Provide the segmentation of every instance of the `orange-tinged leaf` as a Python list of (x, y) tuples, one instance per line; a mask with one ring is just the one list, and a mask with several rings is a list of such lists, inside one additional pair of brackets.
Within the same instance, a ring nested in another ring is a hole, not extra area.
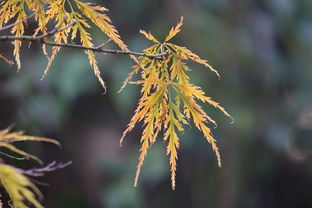
[(183, 24), (183, 17), (181, 17), (180, 21), (176, 26), (171, 29), (169, 33), (166, 37), (165, 42), (169, 41), (171, 39), (178, 33), (181, 31), (181, 28)]
[[(67, 25), (65, 20), (67, 19), (68, 15), (62, 3), (63, 2), (59, 0), (52, 4), (51, 3), (49, 10), (46, 12), (47, 14), (46, 22), (48, 22), (50, 18), (55, 18), (56, 22), (55, 27), (58, 28), (63, 28)], [(57, 46), (53, 46), (55, 47), (52, 47), (52, 53), (50, 57), (48, 57), (48, 63), (45, 69), (41, 79), (43, 79), (47, 74), (55, 58), (59, 52), (61, 48), (62, 47)], [(54, 42), (59, 43), (67, 43), (68, 39), (68, 35), (70, 31), (70, 27), (68, 29), (60, 31), (54, 35)], [(47, 55), (46, 51), (45, 54)], [(42, 49), (45, 50), (45, 48)]]
[(144, 30), (140, 30), (139, 32), (144, 35), (147, 39), (151, 40), (152, 42), (160, 44), (160, 42), (150, 33), (145, 32)]
[(224, 114), (232, 120), (232, 122), (234, 121), (233, 117), (221, 106), (216, 102), (214, 101), (210, 98), (206, 96), (205, 95), (203, 91), (202, 91), (200, 87), (189, 84), (181, 84), (180, 87), (187, 96), (193, 96), (198, 99), (199, 99), (204, 102), (206, 102), (223, 112)]
[(177, 54), (183, 59), (190, 59), (198, 63), (203, 65), (209, 69), (213, 72), (220, 78), (220, 76), (217, 70), (213, 68), (210, 64), (209, 65), (207, 60), (204, 60), (199, 57), (199, 56), (188, 49), (184, 47), (178, 46), (170, 43), (166, 43), (166, 45), (171, 46), (169, 47), (176, 51)]

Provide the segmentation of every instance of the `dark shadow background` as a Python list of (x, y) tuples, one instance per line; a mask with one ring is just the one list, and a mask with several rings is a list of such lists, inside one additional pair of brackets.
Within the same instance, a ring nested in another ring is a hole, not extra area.
[[(312, 73), (312, 0), (186, 0), (156, 1), (134, 0), (112, 1), (97, 1), (110, 9), (110, 16), (117, 27), (123, 39), (133, 51), (140, 51), (150, 44), (138, 31), (143, 29), (151, 32), (161, 40), (167, 31), (179, 21), (180, 16), (184, 16), (185, 22), (183, 29), (174, 42), (187, 47), (209, 61), (221, 73), (221, 80), (200, 65), (192, 64), (191, 80), (203, 88), (208, 96), (221, 103), (236, 119), (233, 126), (222, 113), (207, 105), (203, 108), (220, 124), (213, 131), (221, 151), (223, 167), (218, 169), (211, 147), (194, 127), (186, 127), (181, 139), (177, 175), (177, 187), (175, 191), (171, 191), (169, 163), (162, 138), (151, 148), (141, 174), (138, 188), (132, 187), (139, 153), (140, 127), (136, 128), (126, 139), (123, 147), (119, 148), (119, 139), (135, 108), (139, 95), (139, 87), (130, 85), (121, 93), (117, 93), (133, 63), (127, 56), (107, 55), (98, 55), (102, 73), (108, 87), (108, 93), (104, 95), (82, 51), (62, 49), (45, 80), (39, 81), (47, 61), (40, 51), (40, 45), (32, 45), (29, 50), (25, 43), (22, 50), (23, 69), (17, 73), (15, 66), (10, 67), (2, 62), (0, 66), (0, 128), (15, 124), (15, 129), (24, 129), (29, 134), (44, 136), (58, 139), (63, 145), (62, 149), (46, 144), (25, 144), (26, 148), (40, 157), (47, 163), (53, 160), (64, 161), (72, 160), (74, 164), (63, 170), (57, 171), (39, 180), (50, 183), (48, 187), (39, 187), (45, 194), (44, 204), (49, 208), (139, 208), (196, 207), (241, 208), (312, 207)], [(11, 43), (1, 43), (1, 53), (9, 54), (13, 47)], [(99, 31), (93, 30), (95, 42), (100, 43), (107, 39)], [(29, 168), (38, 164), (19, 162), (20, 167)]]

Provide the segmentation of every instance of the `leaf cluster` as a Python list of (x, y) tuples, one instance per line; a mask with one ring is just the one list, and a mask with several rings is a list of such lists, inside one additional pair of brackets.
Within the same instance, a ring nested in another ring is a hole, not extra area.
[[(148, 39), (154, 43), (153, 45), (143, 51), (147, 54), (159, 54), (166, 51), (170, 54), (160, 59), (151, 59), (147, 57), (140, 57), (138, 64), (133, 67), (133, 71), (128, 76), (125, 83), (128, 83), (141, 85), (141, 96), (134, 114), (127, 128), (123, 133), (121, 140), (121, 144), (125, 136), (129, 132), (137, 125), (137, 123), (142, 121), (144, 128), (142, 133), (140, 155), (134, 185), (137, 185), (139, 174), (150, 146), (154, 144), (159, 133), (162, 133), (163, 140), (167, 142), (167, 154), (169, 158), (171, 169), (172, 190), (176, 185), (175, 180), (177, 164), (177, 151), (180, 144), (178, 134), (184, 131), (184, 125), (188, 125), (192, 121), (212, 146), (217, 158), (218, 164), (221, 168), (221, 160), (219, 151), (211, 131), (207, 124), (210, 122), (216, 125), (216, 123), (202, 108), (198, 103), (197, 100), (210, 104), (221, 111), (227, 116), (232, 119), (232, 117), (218, 103), (207, 97), (200, 87), (191, 84), (188, 74), (190, 71), (188, 64), (189, 59), (203, 65), (219, 76), (218, 72), (208, 64), (208, 62), (186, 48), (168, 42), (180, 31), (183, 24), (183, 17), (180, 22), (170, 30), (163, 43), (157, 40), (153, 35), (142, 30), (140, 32)], [(130, 81), (134, 75), (140, 71), (141, 80), (135, 81)]]
[[(37, 27), (32, 35), (40, 41), (47, 39), (51, 37), (55, 43), (59, 44), (77, 41), (84, 47), (94, 47), (94, 43), (92, 41), (92, 37), (89, 31), (91, 27), (90, 22), (104, 33), (107, 37), (118, 45), (123, 51), (129, 51), (127, 47), (121, 39), (107, 14), (108, 8), (77, 0), (4, 0), (0, 2), (0, 28), (1, 28), (10, 21), (14, 21), (10, 32), (17, 37), (22, 37), (25, 32), (25, 27), (30, 16), (27, 15), (26, 11), (31, 11), (35, 17)], [(106, 87), (101, 75), (95, 56), (94, 51), (90, 50), (85, 50), (92, 68), (101, 85), (106, 91)], [(62, 46), (54, 46), (50, 54), (48, 54), (45, 43), (42, 47), (43, 53), (48, 57), (48, 63), (44, 72), (44, 76), (46, 75), (53, 61), (60, 50)], [(14, 40), (14, 49), (13, 53), (19, 70), (21, 68), (20, 51), (22, 44), (22, 40)], [(1, 55), (0, 59), (5, 59)], [(54, 28), (49, 31), (48, 28)]]

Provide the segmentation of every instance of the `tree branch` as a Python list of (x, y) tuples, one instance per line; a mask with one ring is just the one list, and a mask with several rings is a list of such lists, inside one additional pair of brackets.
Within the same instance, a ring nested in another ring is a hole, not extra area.
[(38, 12), (35, 12), (30, 15), (19, 21), (8, 25), (1, 28), (0, 27), (0, 32), (4, 30), (9, 29), (15, 26), (16, 25), (17, 25), (29, 19), (34, 16), (36, 16), (34, 15)]
[(103, 49), (100, 47), (91, 47), (83, 46), (78, 44), (62, 43), (58, 43), (51, 41), (45, 40), (45, 35), (43, 36), (0, 36), (0, 41), (16, 41), (14, 40), (28, 41), (36, 43), (40, 43), (52, 46), (57, 46), (69, 48), (84, 50), (88, 50), (100, 53), (113, 54), (127, 55), (142, 56), (154, 59), (163, 59), (163, 57), (169, 54), (169, 50), (159, 54), (148, 54), (130, 51), (115, 50), (107, 49)]

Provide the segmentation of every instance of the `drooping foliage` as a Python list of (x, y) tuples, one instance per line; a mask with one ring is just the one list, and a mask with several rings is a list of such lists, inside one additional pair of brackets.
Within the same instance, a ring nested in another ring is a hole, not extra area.
[[(168, 153), (171, 169), (171, 173), (172, 189), (175, 189), (176, 184), (175, 180), (178, 156), (177, 151), (180, 145), (179, 138), (179, 133), (184, 131), (184, 125), (189, 124), (192, 120), (196, 127), (202, 132), (204, 136), (211, 145), (216, 155), (218, 164), (221, 168), (221, 160), (219, 151), (211, 131), (207, 124), (210, 122), (216, 126), (216, 123), (202, 108), (197, 102), (197, 100), (207, 103), (220, 110), (227, 116), (232, 119), (232, 117), (218, 103), (207, 97), (200, 87), (191, 84), (188, 74), (191, 70), (187, 64), (189, 60), (196, 62), (203, 65), (219, 76), (218, 72), (208, 64), (208, 62), (186, 48), (168, 42), (180, 31), (183, 24), (183, 17), (177, 26), (172, 28), (163, 43), (157, 40), (153, 35), (142, 30), (139, 32), (155, 44), (143, 51), (147, 54), (159, 54), (166, 51), (169, 54), (161, 59), (153, 59), (146, 57), (139, 57), (139, 64), (135, 65), (132, 71), (127, 78), (125, 84), (129, 83), (141, 85), (141, 96), (134, 114), (127, 128), (123, 133), (121, 140), (121, 144), (125, 136), (129, 132), (135, 127), (138, 122), (142, 121), (144, 128), (142, 134), (141, 141), (142, 145), (140, 151), (139, 162), (137, 168), (134, 185), (137, 185), (139, 174), (145, 158), (150, 147), (156, 140), (157, 136), (162, 133), (163, 140), (167, 142), (167, 155)], [(139, 72), (141, 68), (145, 69), (140, 71), (141, 79), (137, 81), (130, 81), (135, 74)]]
[[(26, 11), (32, 11), (38, 26), (32, 36), (42, 39), (46, 39), (52, 36), (53, 41), (58, 44), (67, 43), (70, 41), (79, 41), (82, 46), (87, 47), (94, 47), (91, 34), (88, 30), (91, 28), (90, 22), (92, 22), (94, 26), (100, 29), (103, 33), (120, 47), (123, 51), (128, 51), (128, 49), (121, 39), (106, 12), (109, 10), (104, 7), (80, 1), (81, 0), (4, 0), (0, 2), (0, 29), (11, 20), (14, 21), (14, 25), (11, 29), (11, 33), (16, 36), (23, 36), (25, 33), (25, 28), (28, 18), (33, 15), (27, 15)], [(105, 84), (102, 78), (95, 56), (94, 51), (90, 50), (86, 50), (90, 65), (92, 66), (94, 73), (105, 90), (106, 90)], [(42, 48), (44, 53), (48, 58), (48, 63), (43, 75), (46, 75), (53, 61), (60, 50), (62, 46), (53, 46), (51, 54), (48, 54), (44, 43)], [(18, 68), (21, 69), (20, 50), (22, 44), (22, 40), (15, 40), (14, 43), (14, 51), (13, 51)], [(48, 28), (55, 28), (50, 32)], [(0, 59), (4, 57), (1, 55)]]

